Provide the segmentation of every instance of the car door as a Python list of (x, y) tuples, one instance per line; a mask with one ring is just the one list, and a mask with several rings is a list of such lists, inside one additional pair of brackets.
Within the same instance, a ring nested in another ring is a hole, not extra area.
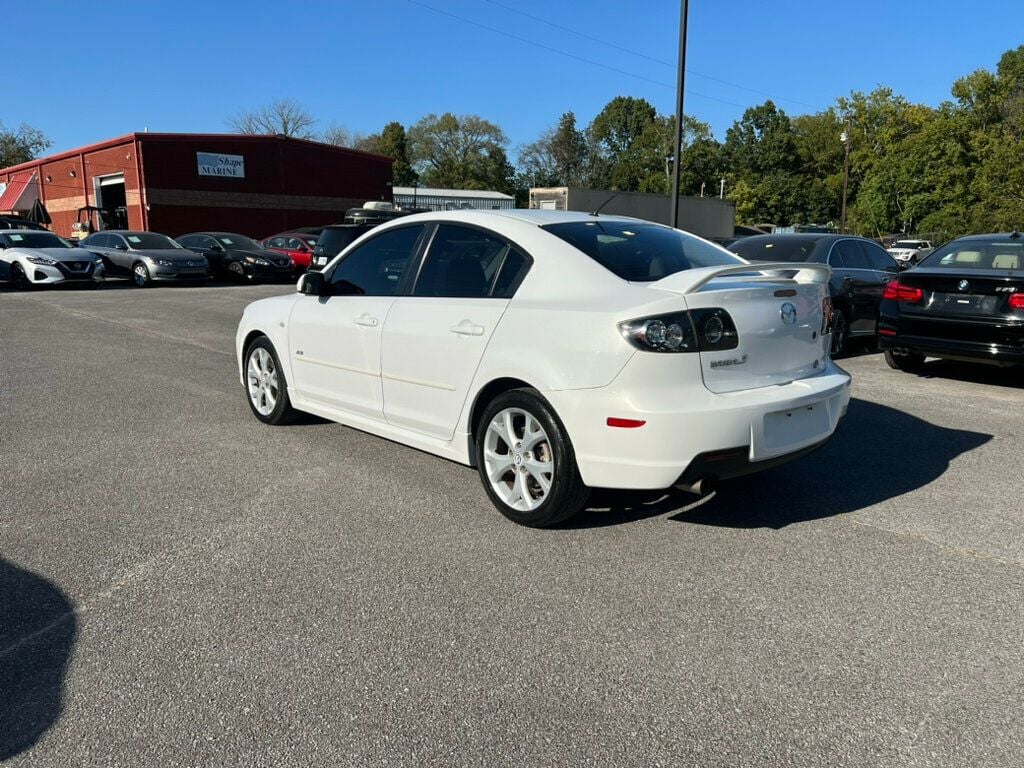
[(388, 313), (407, 279), (406, 268), (416, 251), (425, 228), (424, 224), (414, 224), (385, 231), (351, 251), (325, 274), (325, 295), (300, 297), (292, 311), (288, 328), (289, 352), (295, 388), (300, 398), (336, 410), (383, 421), (383, 399), (380, 372), (381, 335)]
[(438, 225), (426, 248), (411, 295), (399, 297), (391, 308), (384, 328), (381, 360), (385, 417), (391, 424), (443, 440), (451, 440), (471, 384), (489, 340), (530, 260), (523, 251), (497, 234), (480, 228), (446, 223)]
[(875, 274), (876, 284), (871, 292), (873, 301), (872, 310), (872, 317), (874, 321), (872, 328), (876, 330), (879, 307), (886, 284), (898, 276), (900, 269), (894, 258), (880, 246), (870, 240), (861, 240), (859, 243), (867, 258)]
[(122, 235), (113, 233), (107, 233), (107, 244), (105, 248), (105, 255), (115, 267), (117, 272), (124, 274), (131, 274), (133, 263), (139, 257), (130, 250), (128, 243)]
[(880, 282), (867, 257), (857, 240), (852, 238), (846, 238), (835, 241), (830, 254), (829, 262), (840, 281), (839, 289), (849, 314), (848, 320), (851, 333), (873, 333), (877, 318), (877, 307), (881, 289)]
[(179, 241), (181, 245), (195, 252), (202, 254), (207, 260), (210, 273), (219, 272), (224, 269), (227, 257), (226, 249), (213, 237), (208, 235), (198, 235), (190, 238), (190, 244)]
[(115, 275), (122, 274), (124, 270), (119, 267), (113, 259), (110, 234), (101, 232), (92, 234), (81, 243), (80, 247), (84, 248), (102, 257), (104, 261), (106, 271), (108, 275)]

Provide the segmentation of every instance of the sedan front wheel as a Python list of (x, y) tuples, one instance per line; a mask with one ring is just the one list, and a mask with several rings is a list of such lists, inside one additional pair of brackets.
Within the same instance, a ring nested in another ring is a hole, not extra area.
[(148, 287), (152, 281), (150, 273), (145, 263), (141, 262), (137, 262), (133, 267), (133, 280), (136, 286), (142, 288)]
[(476, 435), (476, 460), (482, 483), (490, 499), (502, 514), (517, 523), (532, 527), (549, 527), (570, 518), (581, 510), (590, 492), (579, 474), (572, 445), (560, 421), (548, 405), (534, 389), (517, 389), (500, 394), (485, 410)]
[(284, 375), (272, 343), (266, 336), (261, 336), (253, 341), (247, 349), (245, 357), (245, 379), (249, 405), (257, 419), (269, 425), (282, 425), (291, 422), (297, 413), (291, 406)]

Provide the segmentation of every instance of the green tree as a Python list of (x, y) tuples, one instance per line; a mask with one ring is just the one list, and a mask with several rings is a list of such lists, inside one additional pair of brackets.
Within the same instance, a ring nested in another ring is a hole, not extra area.
[(412, 166), (427, 185), (439, 187), (479, 189), (492, 188), (501, 191), (511, 190), (514, 170), (508, 160), (505, 150), (508, 140), (501, 128), (477, 115), (457, 115), (446, 113), (442, 115), (429, 114), (412, 126), (408, 133), (408, 151)]
[(29, 161), (37, 157), (53, 144), (41, 131), (26, 124), (22, 124), (16, 129), (6, 129), (0, 121), (0, 168), (8, 167)]
[(405, 128), (398, 121), (392, 121), (385, 125), (379, 137), (376, 151), (380, 154), (393, 158), (393, 184), (400, 186), (409, 186), (419, 178), (410, 163), (408, 149), (408, 142)]

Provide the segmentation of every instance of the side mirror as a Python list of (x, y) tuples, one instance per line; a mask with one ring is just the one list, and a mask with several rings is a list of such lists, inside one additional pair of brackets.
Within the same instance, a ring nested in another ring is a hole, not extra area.
[(127, 245), (121, 244), (117, 244), (114, 246), (116, 250), (123, 251), (127, 251), (128, 249)]
[(307, 295), (319, 296), (324, 294), (327, 285), (322, 272), (306, 272), (300, 276), (297, 285), (298, 292)]
[(220, 253), (224, 252), (224, 248), (220, 244), (216, 244), (211, 245), (207, 250), (215, 253)]

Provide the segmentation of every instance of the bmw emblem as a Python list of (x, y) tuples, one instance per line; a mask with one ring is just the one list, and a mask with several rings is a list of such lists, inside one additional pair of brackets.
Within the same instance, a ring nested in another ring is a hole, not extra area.
[(959, 281), (958, 285), (959, 291), (967, 291), (970, 286), (969, 282), (965, 279)]
[(797, 319), (797, 309), (791, 302), (785, 302), (781, 307), (780, 313), (782, 320), (785, 325), (791, 325), (795, 323)]

